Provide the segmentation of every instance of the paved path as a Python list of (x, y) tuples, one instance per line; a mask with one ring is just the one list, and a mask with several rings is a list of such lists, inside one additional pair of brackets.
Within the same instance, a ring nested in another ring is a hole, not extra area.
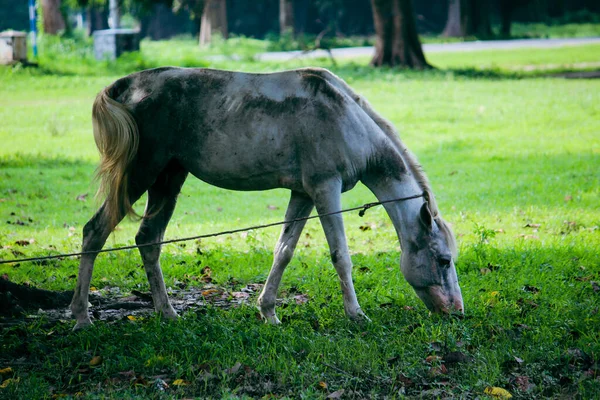
[[(600, 43), (600, 37), (592, 38), (545, 39), (524, 39), (504, 40), (482, 41), (446, 43), (423, 44), (424, 53), (447, 52), (458, 52), (486, 50), (499, 50), (525, 48), (549, 48), (567, 46), (571, 46)], [(262, 53), (256, 56), (258, 60), (265, 61), (283, 61), (298, 58), (308, 58), (329, 57), (328, 53), (323, 50), (318, 50), (305, 53), (299, 51)], [(366, 56), (371, 56), (374, 52), (374, 47), (355, 47), (353, 48), (344, 48), (332, 49), (333, 57), (338, 58)]]

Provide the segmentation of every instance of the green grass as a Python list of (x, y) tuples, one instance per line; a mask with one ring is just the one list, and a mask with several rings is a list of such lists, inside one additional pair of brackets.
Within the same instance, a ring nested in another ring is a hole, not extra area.
[[(72, 334), (72, 320), (50, 325), (43, 318), (15, 327), (3, 327), (0, 336), (0, 369), (11, 366), (14, 371), (1, 378), (21, 378), (0, 391), (0, 398), (42, 398), (62, 394), (101, 398), (263, 397), (320, 398), (344, 388), (344, 397), (481, 397), (486, 386), (499, 386), (522, 398), (594, 398), (599, 395), (600, 323), (600, 294), (591, 283), (600, 281), (600, 80), (564, 80), (514, 72), (526, 66), (564, 65), (598, 61), (598, 45), (555, 49), (432, 55), (429, 60), (441, 69), (423, 73), (364, 67), (362, 61), (344, 60), (334, 70), (397, 126), (406, 145), (417, 154), (430, 178), (444, 216), (453, 223), (461, 248), (457, 265), (467, 313), (461, 320), (430, 316), (398, 271), (399, 245), (383, 209), (370, 209), (364, 217), (345, 215), (359, 301), (373, 322), (359, 326), (345, 319), (337, 281), (318, 222), (309, 222), (295, 256), (284, 277), (280, 296), (288, 305), (277, 309), (283, 326), (266, 326), (249, 305), (226, 309), (208, 305), (187, 313), (176, 323), (153, 317), (135, 321), (97, 322), (93, 329)], [(82, 227), (95, 210), (93, 175), (98, 156), (91, 135), (90, 112), (95, 93), (134, 66), (127, 60), (92, 68), (84, 62), (65, 72), (60, 61), (43, 65), (41, 71), (0, 69), (0, 258), (9, 259), (15, 250), (27, 256), (79, 250)], [(266, 279), (278, 228), (164, 248), (162, 262), (167, 286), (175, 288), (182, 281), (199, 286), (203, 267), (210, 266), (215, 284), (231, 292)], [(285, 191), (242, 193), (220, 190), (190, 178), (186, 184), (166, 237), (178, 237), (281, 220), (288, 200)], [(148, 287), (135, 250), (98, 257), (92, 285), (102, 291), (117, 286), (123, 293)], [(55, 291), (74, 288), (77, 260), (63, 260), (47, 264), (0, 265), (0, 275)], [(138, 59), (149, 64), (177, 64), (187, 52), (162, 43), (144, 43)], [(210, 66), (251, 71), (265, 71), (307, 65), (308, 61), (268, 64), (246, 60), (210, 62)], [(131, 244), (138, 224), (125, 220), (106, 245)], [(363, 186), (343, 195), (343, 206), (356, 206), (375, 199)], [(458, 351), (470, 358), (461, 364), (447, 364), (447, 373), (440, 373), (440, 361), (426, 357)], [(153, 387), (156, 377), (172, 384), (164, 394)], [(293, 299), (297, 293), (308, 295), (309, 302), (297, 305)], [(103, 356), (100, 366), (88, 367), (91, 357)], [(23, 248), (14, 242), (26, 239), (35, 242)], [(326, 59), (309, 63), (331, 67)], [(172, 385), (175, 379), (184, 379), (188, 385)], [(235, 373), (229, 371), (237, 362), (243, 366)], [(534, 386), (519, 385), (525, 379)]]

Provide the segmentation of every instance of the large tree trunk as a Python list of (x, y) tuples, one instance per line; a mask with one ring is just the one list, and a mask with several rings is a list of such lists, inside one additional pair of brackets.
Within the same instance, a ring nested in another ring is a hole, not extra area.
[(462, 11), (466, 20), (465, 25), (465, 35), (473, 35), (484, 38), (492, 36), (490, 20), (490, 5), (488, 0), (466, 0), (461, 4), (464, 9)]
[(42, 0), (42, 11), (43, 17), (44, 33), (52, 35), (56, 35), (60, 31), (65, 29), (65, 22), (62, 15), (60, 10), (61, 6), (61, 0)]
[(291, 32), (295, 34), (294, 27), (294, 0), (280, 0), (279, 18), (280, 26), (280, 34), (285, 34)]
[(226, 5), (226, 0), (205, 0), (204, 8), (201, 19), (200, 34), (199, 42), (201, 46), (211, 43), (213, 33), (220, 33), (223, 38), (227, 40), (228, 34), (227, 16)]
[(512, 16), (515, 9), (518, 5), (522, 5), (526, 4), (530, 2), (529, 0), (500, 0), (499, 4), (499, 8), (501, 20), (501, 35), (504, 37), (510, 37), (511, 35)]
[(443, 36), (448, 37), (461, 37), (465, 36), (465, 29), (464, 18), (462, 18), (461, 7), (462, 0), (448, 0), (448, 15), (446, 24), (445, 28), (443, 32)]
[(398, 66), (406, 68), (423, 69), (432, 67), (426, 61), (416, 29), (416, 23), (411, 0), (371, 0), (376, 36), (375, 54), (371, 62), (372, 66)]

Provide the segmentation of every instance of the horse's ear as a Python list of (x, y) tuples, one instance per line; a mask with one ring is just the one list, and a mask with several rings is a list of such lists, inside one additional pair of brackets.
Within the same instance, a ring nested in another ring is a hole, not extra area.
[(429, 204), (428, 202), (424, 202), (420, 210), (420, 219), (422, 224), (428, 229), (432, 229), (433, 219), (429, 208)]

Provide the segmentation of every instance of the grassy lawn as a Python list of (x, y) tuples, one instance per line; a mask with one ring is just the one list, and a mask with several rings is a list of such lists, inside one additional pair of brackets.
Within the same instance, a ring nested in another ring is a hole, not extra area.
[[(466, 309), (465, 319), (451, 319), (430, 315), (404, 280), (399, 268), (399, 245), (390, 222), (381, 208), (370, 209), (363, 219), (346, 213), (345, 222), (355, 266), (354, 279), (360, 303), (373, 322), (361, 325), (345, 320), (339, 286), (318, 221), (310, 221), (283, 280), (278, 313), (284, 324), (275, 328), (260, 321), (253, 303), (257, 293), (251, 293), (248, 303), (225, 308), (207, 298), (204, 305), (189, 310), (175, 323), (150, 315), (111, 322), (97, 321), (92, 329), (73, 333), (70, 319), (50, 324), (42, 314), (14, 326), (3, 325), (0, 334), (0, 367), (13, 369), (2, 374), (0, 398), (40, 398), (65, 395), (98, 398), (268, 397), (321, 398), (343, 391), (342, 398), (483, 397), (486, 387), (500, 387), (521, 398), (594, 398), (600, 395), (600, 137), (600, 80), (568, 80), (543, 77), (541, 73), (520, 73), (528, 66), (557, 65), (569, 70), (574, 64), (600, 62), (600, 45), (552, 49), (436, 54), (429, 60), (440, 69), (423, 73), (368, 68), (365, 60), (341, 60), (334, 69), (328, 60), (311, 60), (310, 64), (332, 68), (396, 125), (408, 147), (417, 155), (428, 174), (444, 217), (453, 224), (461, 248), (457, 266)], [(85, 58), (76, 65), (69, 58), (43, 59), (40, 70), (0, 70), (0, 259), (79, 251), (82, 227), (96, 209), (94, 173), (98, 155), (91, 134), (90, 110), (98, 90), (132, 69), (164, 64), (199, 65), (249, 71), (269, 71), (306, 65), (310, 62), (258, 63), (249, 60), (214, 62), (172, 44), (147, 42), (140, 53), (120, 62), (96, 64)], [(279, 229), (272, 229), (164, 247), (162, 261), (167, 287), (213, 289), (229, 302), (248, 285), (264, 283)], [(282, 220), (288, 197), (285, 191), (243, 193), (223, 191), (189, 178), (166, 235), (173, 238)], [(92, 283), (98, 294), (148, 290), (138, 251), (99, 255)], [(78, 260), (66, 259), (45, 264), (0, 265), (0, 275), (7, 274), (10, 280), (52, 290), (72, 290)], [(132, 244), (138, 224), (125, 220), (106, 245)], [(375, 200), (363, 186), (343, 195), (345, 208)]]

